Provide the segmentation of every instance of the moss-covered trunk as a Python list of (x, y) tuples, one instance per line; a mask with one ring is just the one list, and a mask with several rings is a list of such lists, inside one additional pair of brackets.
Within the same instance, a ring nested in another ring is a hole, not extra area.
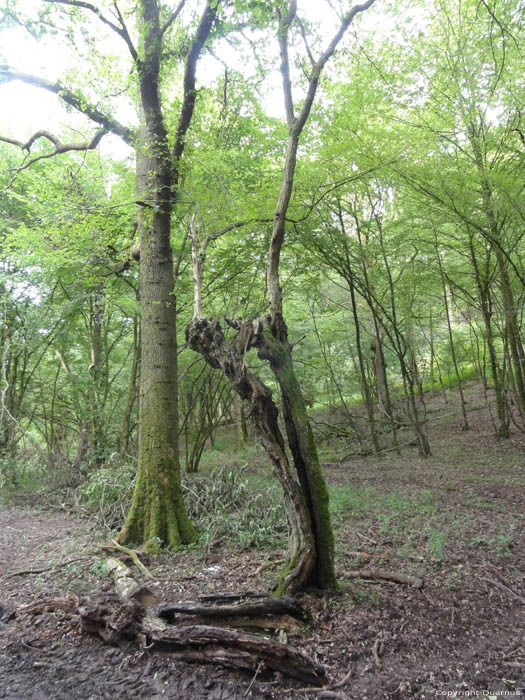
[(227, 341), (219, 323), (205, 318), (195, 318), (185, 333), (190, 348), (203, 355), (209, 365), (222, 371), (240, 397), (250, 402), (251, 414), (255, 431), (272, 462), (283, 490), (285, 508), (289, 530), (289, 538), (287, 562), (277, 587), (277, 593), (297, 591), (312, 583), (312, 574), (316, 566), (316, 547), (310, 518), (303, 494), (289, 463), (283, 438), (278, 423), (278, 411), (269, 388), (245, 366), (245, 350), (252, 346), (258, 336), (249, 323), (239, 326), (239, 335), (236, 345)]
[[(196, 541), (197, 533), (186, 515), (181, 490), (178, 432), (178, 401), (176, 315), (176, 301), (173, 292), (174, 283), (172, 253), (170, 241), (170, 208), (166, 197), (162, 209), (150, 214), (143, 212), (139, 215), (140, 250), (141, 344), (141, 363), (139, 401), (139, 460), (137, 480), (131, 508), (120, 536), (121, 541), (127, 543), (145, 543), (155, 538), (163, 544), (175, 546)], [(146, 186), (151, 190), (147, 174), (151, 172), (151, 163), (141, 162), (139, 156), (137, 169), (142, 197)], [(157, 174), (162, 164), (157, 162)]]
[(292, 348), (287, 339), (287, 328), (281, 316), (277, 325), (273, 325), (269, 318), (263, 322), (264, 331), (258, 334), (256, 342), (259, 357), (268, 360), (281, 390), (283, 416), (285, 423), (288, 443), (306, 504), (311, 524), (315, 548), (315, 563), (309, 577), (308, 583), (323, 588), (334, 588), (336, 584), (334, 564), (334, 539), (329, 510), (329, 500), (327, 488), (321, 469), (311, 426), (307, 413), (305, 400), (293, 367)]
[(196, 31), (187, 51), (184, 74), (184, 92), (173, 150), (169, 145), (160, 96), (160, 67), (162, 58), (164, 30), (161, 24), (159, 4), (154, 0), (138, 0), (141, 43), (136, 61), (142, 122), (137, 146), (137, 200), (139, 204), (138, 222), (140, 237), (141, 357), (139, 404), (139, 460), (136, 486), (130, 511), (120, 535), (121, 542), (146, 543), (154, 538), (162, 544), (175, 546), (196, 541), (198, 535), (187, 516), (182, 498), (179, 451), (177, 345), (173, 258), (170, 237), (173, 206), (177, 199), (180, 180), (180, 162), (183, 154), (186, 134), (191, 122), (195, 103), (195, 74), (198, 59), (216, 17), (217, 5), (213, 8), (207, 2)]

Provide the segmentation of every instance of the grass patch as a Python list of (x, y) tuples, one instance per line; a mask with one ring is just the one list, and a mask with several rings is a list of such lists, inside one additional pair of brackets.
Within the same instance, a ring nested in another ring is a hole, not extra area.
[(329, 486), (331, 511), (336, 531), (340, 535), (354, 525), (378, 532), (386, 537), (408, 558), (413, 551), (422, 547), (434, 558), (443, 559), (451, 527), (450, 518), (439, 509), (435, 493), (428, 489), (417, 490), (407, 494), (400, 490), (385, 494), (372, 487), (357, 488), (350, 484), (343, 486), (333, 484)]

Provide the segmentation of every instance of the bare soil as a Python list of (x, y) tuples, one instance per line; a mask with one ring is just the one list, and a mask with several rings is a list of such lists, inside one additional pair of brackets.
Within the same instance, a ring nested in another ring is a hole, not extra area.
[[(433, 456), (423, 461), (412, 447), (404, 448), (401, 457), (392, 452), (380, 457), (359, 458), (347, 464), (327, 463), (325, 473), (331, 486), (337, 537), (337, 562), (340, 590), (331, 595), (305, 594), (301, 601), (312, 613), (312, 621), (300, 636), (289, 636), (287, 641), (327, 666), (330, 680), (346, 682), (330, 692), (305, 692), (300, 683), (262, 669), (256, 678), (209, 666), (190, 665), (133, 645), (111, 647), (81, 631), (76, 615), (58, 611), (34, 615), (23, 610), (27, 604), (69, 592), (85, 597), (111, 591), (113, 583), (102, 574), (102, 556), (96, 547), (104, 537), (71, 511), (19, 499), (0, 509), (0, 697), (15, 700), (127, 698), (219, 699), (340, 697), (353, 699), (461, 697), (510, 697), (525, 695), (525, 540), (523, 530), (525, 507), (525, 436), (516, 432), (509, 441), (496, 441), (478, 386), (470, 387), (471, 431), (462, 432), (458, 415), (445, 416), (455, 409), (433, 400), (430, 433)], [(215, 547), (198, 547), (159, 557), (149, 567), (158, 578), (152, 587), (163, 602), (195, 599), (198, 595), (219, 591), (267, 591), (283, 553), (277, 550), (246, 550), (223, 543)], [(386, 581), (355, 579), (348, 572), (373, 567), (422, 577), (425, 585), (420, 589)]]

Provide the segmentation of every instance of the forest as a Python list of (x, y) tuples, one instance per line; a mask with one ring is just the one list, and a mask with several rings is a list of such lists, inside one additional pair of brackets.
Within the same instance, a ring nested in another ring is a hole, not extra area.
[(524, 564), (525, 333), (525, 76), (523, 0), (173, 0), (0, 0), (0, 668), (5, 679), (0, 698), (190, 698), (400, 698), (520, 696), (525, 691)]

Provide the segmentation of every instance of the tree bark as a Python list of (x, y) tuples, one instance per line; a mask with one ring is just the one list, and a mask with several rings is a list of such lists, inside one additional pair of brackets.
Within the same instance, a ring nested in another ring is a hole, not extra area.
[(183, 97), (174, 150), (170, 151), (159, 91), (163, 31), (161, 27), (158, 0), (139, 0), (142, 43), (137, 62), (142, 123), (137, 151), (137, 185), (138, 201), (145, 203), (139, 212), (141, 314), (141, 361), (139, 415), (139, 461), (137, 479), (131, 508), (120, 535), (121, 542), (145, 543), (153, 539), (172, 546), (194, 542), (198, 536), (186, 513), (181, 488), (179, 442), (177, 347), (176, 328), (177, 312), (174, 291), (174, 270), (170, 237), (173, 206), (178, 196), (180, 161), (183, 155), (186, 134), (192, 119), (195, 102), (195, 76), (197, 61), (215, 20), (217, 8), (213, 9), (207, 3), (186, 57)]
[(259, 330), (249, 323), (240, 328), (236, 346), (226, 340), (219, 323), (205, 318), (196, 318), (187, 329), (186, 336), (189, 347), (201, 354), (212, 367), (221, 369), (241, 398), (250, 401), (252, 418), (255, 431), (272, 462), (283, 490), (285, 510), (289, 528), (288, 560), (277, 588), (279, 593), (297, 591), (308, 584), (315, 564), (316, 552), (309, 516), (303, 495), (295, 479), (287, 457), (283, 438), (277, 421), (278, 411), (269, 388), (262, 383), (259, 378), (247, 369), (245, 362), (245, 351), (255, 343)]

